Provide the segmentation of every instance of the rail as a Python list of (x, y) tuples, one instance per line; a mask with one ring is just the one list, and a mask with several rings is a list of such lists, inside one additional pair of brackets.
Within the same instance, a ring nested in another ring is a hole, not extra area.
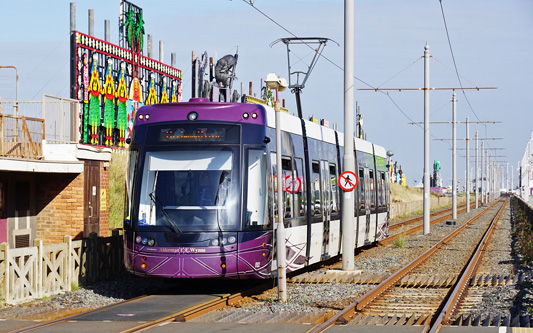
[(428, 259), (433, 253), (446, 244), (468, 226), (487, 212), (491, 208), (499, 202), (498, 200), (482, 212), (471, 219), (461, 226), (456, 229), (415, 259), (374, 288), (362, 296), (343, 310), (339, 312), (327, 321), (309, 331), (310, 332), (321, 332), (338, 322), (347, 322), (353, 315), (357, 311), (361, 311), (373, 300), (393, 286), (416, 267)]
[(499, 210), (486, 231), (482, 239), (479, 243), (471, 259), (467, 265), (464, 271), (449, 297), (444, 307), (433, 324), (429, 332), (434, 333), (439, 331), (443, 324), (447, 324), (453, 314), (458, 307), (459, 303), (466, 292), (468, 285), (478, 266), (481, 261), (482, 256), (485, 250), (495, 228), (495, 226), (503, 212), (509, 200), (506, 200)]
[(43, 94), (41, 100), (34, 100), (0, 101), (0, 157), (7, 157), (31, 159), (43, 159), (43, 150), (42, 143), (44, 139), (49, 144), (58, 143), (79, 143), (79, 112), (80, 106), (79, 101), (72, 99), (59, 97)]
[(43, 119), (20, 116), (8, 115), (0, 113), (0, 156), (4, 157), (8, 157), (32, 159), (41, 159), (43, 156), (42, 142), (45, 138), (45, 125)]

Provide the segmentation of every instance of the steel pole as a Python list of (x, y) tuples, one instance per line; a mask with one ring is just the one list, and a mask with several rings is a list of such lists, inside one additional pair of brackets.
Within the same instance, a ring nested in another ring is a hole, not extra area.
[[(354, 138), (353, 136), (354, 128), (354, 77), (354, 4), (355, 0), (344, 0), (344, 7), (345, 22), (344, 27), (344, 43), (345, 47), (344, 52), (344, 143), (343, 170), (355, 172), (354, 145)], [(343, 205), (341, 214), (342, 242), (342, 269), (346, 271), (354, 270), (354, 257), (355, 239), (354, 234), (355, 230), (354, 221), (354, 196), (353, 191), (344, 191), (342, 201)]]
[(484, 167), (485, 163), (484, 144), (483, 140), (481, 143), (481, 198), (482, 204), (486, 204), (485, 191), (484, 185), (485, 171)]
[(277, 191), (277, 196), (278, 216), (276, 226), (276, 249), (278, 272), (278, 297), (281, 302), (285, 302), (287, 298), (286, 291), (286, 254), (284, 230), (284, 225), (283, 221), (284, 217), (283, 194), (282, 160), (281, 144), (280, 111), (278, 95), (278, 91), (276, 88), (275, 120), (276, 130), (276, 157)]
[(456, 163), (456, 94), (454, 90), (452, 100), (452, 219), (455, 220), (457, 219), (457, 186)]
[(478, 155), (478, 131), (476, 131), (475, 137), (476, 142), (476, 146), (475, 165), (475, 175), (476, 179), (475, 186), (475, 207), (477, 210), (479, 203), (478, 205), (479, 197), (479, 174)]
[(430, 149), (429, 144), (429, 45), (426, 43), (424, 50), (424, 159), (423, 182), (423, 235), (430, 233), (430, 179), (429, 175), (430, 169), (429, 153)]
[(470, 169), (469, 162), (470, 153), (469, 148), (469, 119), (467, 116), (466, 121), (466, 200), (467, 204), (466, 211), (467, 213), (470, 212), (470, 176), (469, 171), (470, 173), (469, 167)]

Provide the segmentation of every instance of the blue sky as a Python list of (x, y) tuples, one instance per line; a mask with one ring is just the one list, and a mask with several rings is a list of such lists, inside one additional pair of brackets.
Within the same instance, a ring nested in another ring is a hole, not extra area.
[[(457, 67), (463, 87), (498, 87), (498, 90), (458, 91), (457, 117), (459, 121), (501, 121), (501, 124), (482, 125), (470, 124), (470, 136), (480, 131), (480, 137), (505, 138), (498, 141), (488, 141), (489, 147), (506, 149), (491, 151), (496, 160), (510, 162), (510, 169), (515, 169), (533, 129), (533, 2), (529, 0), (443, 0), (442, 3)], [(183, 71), (183, 97), (187, 101), (191, 94), (191, 53), (194, 49), (199, 55), (205, 51), (214, 58), (239, 52), (236, 87), (252, 81), (257, 93), (260, 81), (269, 71), (288, 77), (286, 48), (282, 42), (269, 47), (272, 42), (289, 34), (242, 0), (160, 1), (142, 0), (134, 2), (144, 10), (145, 31), (153, 37), (153, 55), (157, 60), (159, 40), (164, 40), (164, 62), (170, 63), (170, 52), (176, 52), (177, 67)], [(459, 87), (438, 0), (377, 0), (369, 1), (355, 0), (355, 64), (356, 88), (419, 88), (423, 86), (423, 52), (426, 41), (430, 47), (430, 87)], [(70, 1), (14, 1), (0, 0), (0, 65), (16, 66), (19, 74), (19, 100), (39, 100), (42, 93), (69, 97), (69, 53)], [(304, 115), (327, 119), (343, 128), (343, 72), (337, 67), (343, 67), (343, 0), (255, 0), (253, 5), (291, 32), (300, 37), (327, 37), (340, 44), (328, 43), (320, 60), (309, 78), (301, 96)], [(389, 92), (389, 96), (378, 92), (357, 90), (355, 94), (364, 118), (364, 128), (368, 139), (395, 152), (393, 159), (402, 165), (409, 186), (423, 177), (423, 129), (408, 122), (423, 122), (423, 93), (416, 91)], [(111, 42), (118, 43), (118, 29), (119, 1), (76, 1), (76, 29), (88, 33), (88, 9), (95, 9), (95, 37), (104, 39), (104, 20), (111, 20)], [(432, 139), (451, 139), (451, 125), (435, 124), (430, 126), (431, 140), (430, 160), (440, 160), (445, 184), (451, 183), (451, 142)], [(434, 91), (430, 98), (430, 120), (436, 122), (451, 121), (451, 91)], [(0, 96), (3, 101), (15, 99), (14, 70), (2, 69), (0, 73)], [(463, 184), (465, 165), (465, 150), (458, 150), (458, 176)], [(280, 94), (291, 111), (296, 113), (295, 96), (287, 91)], [(466, 132), (464, 124), (457, 124), (457, 138), (465, 138)], [(311, 55), (303, 50), (296, 55), (307, 61)], [(464, 141), (460, 141), (457, 148), (464, 148)], [(474, 167), (472, 154), (470, 166)]]

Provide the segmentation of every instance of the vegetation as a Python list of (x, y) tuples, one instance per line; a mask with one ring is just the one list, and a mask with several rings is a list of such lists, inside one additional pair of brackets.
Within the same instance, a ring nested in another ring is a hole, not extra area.
[(109, 170), (109, 226), (110, 230), (117, 228), (122, 228), (123, 221), (124, 207), (125, 184), (127, 168), (128, 155), (122, 151), (116, 151), (112, 153)]
[(405, 248), (406, 244), (405, 246), (405, 239), (403, 237), (399, 236), (399, 237), (395, 239), (394, 244), (395, 248)]
[(511, 207), (514, 214), (514, 224), (513, 229), (514, 237), (517, 241), (518, 252), (524, 256), (522, 258), (523, 264), (528, 265), (533, 263), (533, 239), (531, 236), (533, 233), (533, 226), (531, 221), (529, 220), (527, 212), (523, 211), (521, 206), (518, 202), (518, 200), (512, 200), (512, 205)]
[[(419, 201), (423, 200), (423, 189), (414, 187), (405, 186), (395, 183), (390, 183), (391, 199), (391, 203), (398, 202), (406, 202)], [(443, 195), (432, 192), (429, 194), (433, 197), (439, 197)]]

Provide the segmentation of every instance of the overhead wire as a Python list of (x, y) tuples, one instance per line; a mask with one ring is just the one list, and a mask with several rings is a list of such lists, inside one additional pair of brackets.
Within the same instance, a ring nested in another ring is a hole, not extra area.
[(456, 75), (460, 86), (466, 101), (470, 108), (473, 113), (478, 120), (478, 121), (482, 121), (474, 110), (468, 99), (462, 84), (461, 77), (460, 77), (452, 46), (446, 19), (442, 3), (442, 0), (439, 0), (442, 15), (444, 26), (451, 55), (455, 70)]
[[(259, 9), (253, 4), (253, 0), (241, 0), (249, 5), (269, 20), (288, 33), (295, 38), (299, 38), (298, 36), (283, 26), (265, 13)], [(367, 86), (387, 96), (396, 107), (406, 118), (412, 122), (414, 122), (399, 106), (392, 98), (388, 92), (377, 90), (379, 88), (373, 86), (365, 81), (355, 76), (354, 75), (354, 79), (355, 79)], [(345, 71), (342, 67), (322, 54), (319, 56), (328, 62), (342, 71)], [(382, 85), (390, 80), (411, 66), (415, 63), (421, 59), (418, 59), (402, 70), (397, 74), (388, 80), (383, 83)], [(313, 48), (306, 43), (305, 43), (308, 47)]]

